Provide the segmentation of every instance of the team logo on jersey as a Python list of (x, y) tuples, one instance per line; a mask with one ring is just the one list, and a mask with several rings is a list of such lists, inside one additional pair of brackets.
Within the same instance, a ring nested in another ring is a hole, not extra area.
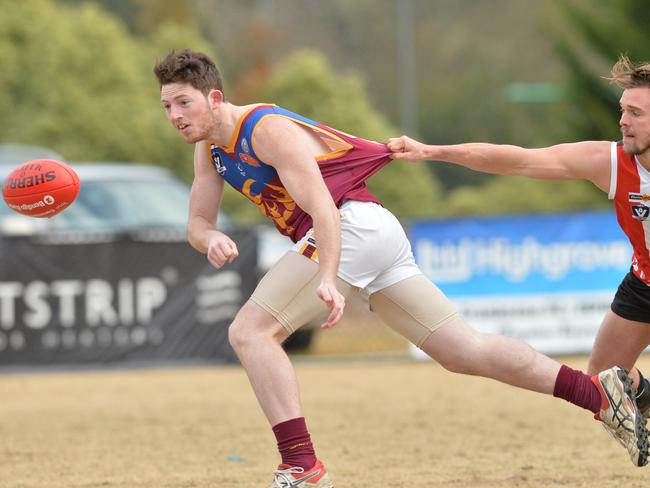
[(634, 219), (641, 221), (647, 220), (650, 215), (650, 207), (642, 204), (632, 205), (632, 215)]
[(248, 143), (246, 138), (243, 138), (241, 141), (241, 145), (242, 151), (246, 152), (244, 153), (249, 153), (250, 151)]
[(248, 164), (256, 167), (260, 167), (260, 165), (258, 161), (254, 158), (248, 154), (244, 153), (240, 153), (239, 156), (242, 161)]
[(211, 152), (212, 160), (213, 164), (219, 175), (223, 176), (227, 169), (225, 165), (223, 164), (221, 156), (216, 146), (211, 146)]
[(632, 202), (646, 202), (650, 200), (650, 195), (649, 195), (645, 193), (641, 194), (642, 193), (636, 193), (630, 192), (628, 193), (629, 201)]

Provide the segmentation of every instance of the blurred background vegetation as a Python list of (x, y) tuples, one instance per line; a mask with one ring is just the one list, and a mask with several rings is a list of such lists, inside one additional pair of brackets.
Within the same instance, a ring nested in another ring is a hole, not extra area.
[[(621, 52), (638, 61), (650, 60), (650, 10), (645, 0), (292, 0), (0, 0), (0, 125), (0, 142), (36, 144), (54, 149), (71, 161), (130, 161), (166, 165), (189, 182), (192, 175), (192, 150), (169, 127), (160, 108), (158, 87), (152, 72), (153, 64), (170, 50), (188, 47), (213, 55), (224, 74), (227, 98), (234, 103), (273, 102), (355, 135), (382, 141), (405, 132), (427, 142), (444, 144), (474, 141), (517, 144), (532, 147), (588, 139), (618, 140), (618, 90), (603, 79)], [(409, 164), (396, 161), (373, 178), (370, 185), (389, 207), (402, 218), (571, 210), (608, 206), (607, 197), (587, 182), (546, 182), (483, 175), (442, 163)], [(233, 191), (225, 197), (226, 210), (244, 221), (256, 220), (260, 214)]]

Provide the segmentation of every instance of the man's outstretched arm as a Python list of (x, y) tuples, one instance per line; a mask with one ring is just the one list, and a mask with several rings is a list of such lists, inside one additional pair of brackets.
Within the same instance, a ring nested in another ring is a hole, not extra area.
[(591, 181), (603, 191), (609, 192), (611, 165), (611, 141), (591, 141), (563, 144), (537, 149), (528, 149), (512, 145), (503, 145), (484, 143), (471, 143), (452, 145), (429, 145), (421, 143), (407, 136), (389, 139), (388, 145), (394, 159), (410, 161), (432, 160), (454, 163), (477, 171), (496, 174), (524, 176), (541, 179), (585, 179)]

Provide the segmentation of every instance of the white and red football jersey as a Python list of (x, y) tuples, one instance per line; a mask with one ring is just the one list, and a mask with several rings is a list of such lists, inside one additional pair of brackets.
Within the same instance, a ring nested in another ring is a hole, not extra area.
[(650, 287), (650, 171), (640, 164), (635, 156), (624, 153), (622, 142), (612, 143), (611, 160), (612, 165), (609, 198), (614, 200), (619, 225), (628, 237), (633, 248), (632, 271), (640, 280)]

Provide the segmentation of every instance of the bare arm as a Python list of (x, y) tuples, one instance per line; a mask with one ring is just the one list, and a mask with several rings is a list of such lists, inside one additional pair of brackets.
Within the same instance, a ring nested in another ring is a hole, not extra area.
[(260, 123), (256, 129), (252, 142), (259, 157), (276, 169), (283, 184), (297, 205), (310, 215), (313, 221), (314, 235), (317, 242), (321, 279), (318, 294), (332, 310), (323, 327), (332, 327), (342, 315), (345, 301), (336, 288), (336, 280), (339, 264), (341, 243), (340, 214), (323, 179), (314, 156), (310, 149), (308, 135), (303, 128), (282, 117), (269, 117)]
[(234, 242), (225, 234), (217, 230), (217, 219), (223, 193), (224, 181), (216, 172), (212, 166), (209, 156), (207, 143), (200, 142), (195, 145), (194, 164), (194, 180), (191, 188), (188, 223), (188, 241), (196, 250), (207, 254), (207, 258), (215, 267), (219, 268), (227, 262), (232, 262), (238, 255), (238, 251)]
[(592, 141), (563, 144), (537, 149), (527, 149), (517, 146), (474, 143), (440, 146), (423, 144), (403, 135), (399, 138), (389, 140), (388, 146), (393, 152), (393, 158), (412, 161), (425, 160), (445, 161), (461, 165), (477, 171), (507, 175), (515, 175), (541, 179), (585, 179), (591, 181), (604, 192), (609, 192), (611, 166), (610, 161), (611, 142), (605, 141)]

